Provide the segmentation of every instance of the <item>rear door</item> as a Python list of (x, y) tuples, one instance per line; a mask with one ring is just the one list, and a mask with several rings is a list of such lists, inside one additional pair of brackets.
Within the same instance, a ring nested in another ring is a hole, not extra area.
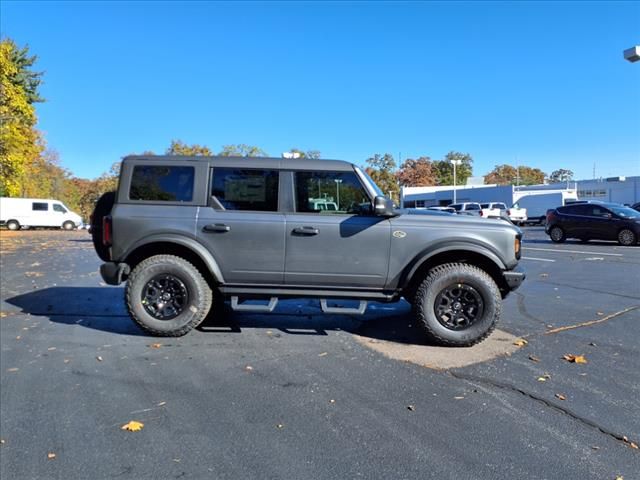
[[(293, 286), (325, 286), (380, 289), (385, 285), (388, 271), (391, 230), (390, 220), (373, 214), (371, 208), (372, 200), (354, 171), (299, 171), (292, 173), (294, 205), (294, 211), (286, 214), (286, 243), (285, 284)], [(318, 208), (317, 198), (335, 204), (337, 208), (332, 210)]]
[(28, 220), (28, 225), (33, 226), (52, 226), (51, 219), (51, 215), (49, 201), (31, 201), (31, 211)]
[(200, 209), (197, 221), (196, 234), (201, 243), (205, 245), (212, 254), (220, 267), (226, 284), (262, 285), (267, 284), (281, 285), (284, 279), (285, 215), (279, 211), (279, 173), (277, 169), (261, 168), (213, 167), (210, 178), (209, 205)]

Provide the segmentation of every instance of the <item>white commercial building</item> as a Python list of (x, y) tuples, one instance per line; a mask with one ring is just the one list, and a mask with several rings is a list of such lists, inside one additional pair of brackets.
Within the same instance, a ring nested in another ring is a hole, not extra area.
[[(566, 192), (575, 193), (580, 200), (597, 200), (631, 205), (640, 201), (640, 176), (632, 177), (615, 177), (603, 179), (574, 181), (554, 184), (528, 186), (468, 185), (456, 187), (456, 202), (502, 202), (510, 206), (524, 196), (560, 192)], [(445, 206), (453, 203), (454, 191), (453, 186), (439, 186), (435, 187), (402, 187), (401, 192), (401, 208), (425, 208), (431, 206)]]

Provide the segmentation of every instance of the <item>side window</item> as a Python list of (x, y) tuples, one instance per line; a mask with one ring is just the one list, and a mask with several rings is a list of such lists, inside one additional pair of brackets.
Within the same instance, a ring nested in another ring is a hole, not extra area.
[(467, 203), (466, 210), (479, 210), (481, 209), (479, 204), (477, 204), (471, 203), (473, 204), (468, 204)]
[(612, 213), (607, 209), (596, 205), (592, 205), (590, 209), (591, 210), (589, 214), (590, 216), (601, 217), (606, 217)]
[(486, 209), (490, 208), (490, 204), (488, 203), (483, 203), (482, 205), (481, 203), (481, 208)]
[(211, 194), (228, 210), (265, 211), (274, 212), (278, 210), (278, 192), (279, 172), (275, 170), (220, 168), (219, 168), (213, 168)]
[(48, 203), (44, 202), (33, 202), (32, 205), (32, 210), (35, 211), (48, 211)]
[(589, 205), (585, 204), (576, 204), (578, 205), (573, 205), (557, 208), (562, 213), (570, 215), (583, 216), (591, 215), (591, 209)]
[(67, 211), (62, 205), (58, 204), (53, 204), (53, 209), (55, 212), (66, 213)]
[(165, 166), (135, 165), (133, 171), (129, 195), (130, 200), (156, 201), (189, 202), (193, 200), (194, 174), (194, 167), (190, 166)]
[(457, 211), (460, 211), (462, 209), (462, 205), (460, 204), (452, 204), (448, 206), (452, 208), (453, 208)]
[(371, 200), (354, 172), (295, 172), (295, 181), (296, 211), (307, 213), (336, 214), (371, 214)]

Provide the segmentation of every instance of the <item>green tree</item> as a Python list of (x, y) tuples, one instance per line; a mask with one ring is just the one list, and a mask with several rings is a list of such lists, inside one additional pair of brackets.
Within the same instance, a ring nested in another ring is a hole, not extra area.
[(424, 186), (432, 186), (437, 184), (436, 172), (434, 168), (433, 163), (429, 157), (421, 157), (416, 160), (412, 159), (408, 159), (401, 165), (397, 175), (400, 185), (409, 187)]
[(572, 180), (574, 175), (573, 171), (566, 169), (559, 169), (554, 171), (550, 174), (548, 179), (549, 183), (554, 183), (567, 182)]
[(210, 148), (206, 146), (197, 144), (188, 145), (180, 140), (172, 140), (170, 145), (166, 151), (166, 155), (191, 156), (212, 156), (213, 154)]
[(485, 176), (484, 180), (486, 184), (511, 185), (531, 185), (544, 183), (545, 173), (539, 169), (526, 166), (515, 167), (507, 164), (502, 165), (496, 165), (494, 169)]
[(0, 43), (0, 195), (7, 196), (19, 196), (22, 192), (22, 185), (25, 179), (25, 173), (29, 166), (36, 162), (44, 148), (40, 133), (36, 129), (37, 118), (33, 103), (42, 100), (37, 93), (37, 88), (42, 74), (29, 70), (35, 61), (35, 57), (27, 57), (28, 47), (20, 49), (11, 39), (2, 39)]
[(319, 159), (321, 158), (321, 152), (317, 150), (312, 150), (304, 151), (297, 148), (292, 148), (286, 153), (297, 154), (296, 158)]
[(265, 157), (269, 155), (266, 152), (260, 148), (256, 146), (252, 146), (244, 144), (231, 144), (229, 145), (224, 145), (222, 150), (219, 154), (220, 156), (239, 157)]
[(396, 162), (391, 154), (385, 153), (384, 155), (376, 154), (366, 160), (367, 165), (366, 171), (385, 194), (395, 201), (399, 200), (399, 187), (396, 174)]
[(454, 173), (452, 160), (460, 161), (460, 164), (456, 165), (456, 185), (462, 185), (466, 184), (467, 178), (471, 176), (473, 171), (473, 160), (470, 154), (452, 151), (446, 154), (444, 160), (438, 160), (433, 162), (433, 166), (436, 172), (437, 185), (453, 185), (454, 181)]

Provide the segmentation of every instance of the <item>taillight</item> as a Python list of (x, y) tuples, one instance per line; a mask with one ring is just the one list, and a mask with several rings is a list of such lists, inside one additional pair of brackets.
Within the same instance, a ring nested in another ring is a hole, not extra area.
[(112, 220), (111, 216), (104, 216), (103, 219), (102, 241), (103, 245), (108, 247), (112, 245)]
[(518, 260), (521, 258), (521, 238), (518, 236), (516, 236), (514, 245), (515, 255)]
[(481, 209), (479, 213), (480, 213), (480, 216), (483, 216), (483, 212)]
[(509, 217), (511, 214), (511, 212), (509, 208), (506, 212)]

